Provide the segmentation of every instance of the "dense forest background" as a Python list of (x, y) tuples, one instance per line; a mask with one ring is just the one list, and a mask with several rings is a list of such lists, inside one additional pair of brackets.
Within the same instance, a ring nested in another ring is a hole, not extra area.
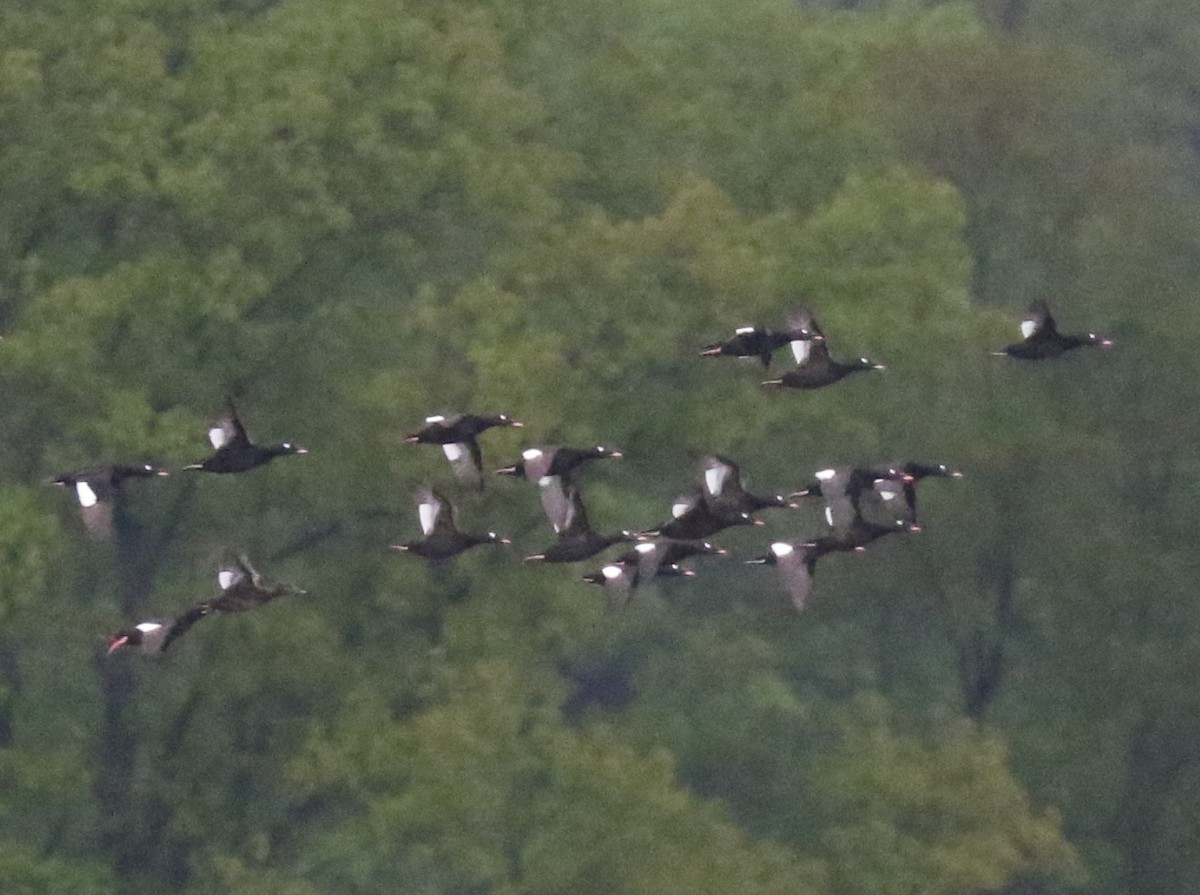
[[(0, 884), (3, 894), (336, 893), (955, 895), (1193, 895), (1200, 872), (1200, 614), (1195, 593), (1200, 382), (1200, 7), (1184, 0), (799, 3), (771, 0), (11, 0), (0, 7)], [(655, 526), (709, 451), (737, 458), (755, 491), (794, 491), (828, 463), (949, 462), (966, 477), (922, 486), (923, 532), (821, 563), (810, 608), (797, 615), (772, 570), (742, 565), (771, 539), (820, 532), (817, 507), (765, 514), (769, 527), (716, 537), (734, 556), (697, 563), (698, 578), (644, 589), (624, 612), (612, 614), (578, 567), (521, 564), (552, 537), (531, 484), (496, 478), (480, 496), (456, 486), (438, 449), (401, 444), (430, 412), (508, 412), (526, 425), (482, 437), (488, 468), (506, 465), (529, 443), (614, 444), (626, 457), (588, 472), (590, 516), (601, 530)], [(178, 473), (125, 488), (111, 542), (91, 538), (53, 475), (102, 461), (154, 461), (175, 470), (208, 454), (205, 428), (231, 394), (256, 441), (296, 440), (311, 452), (237, 477)], [(754, 363), (696, 358), (697, 348), (751, 322), (777, 326), (800, 303), (816, 311), (836, 356), (868, 355), (889, 368), (813, 393), (766, 391)], [(214, 562), (242, 549), (266, 575), (309, 591), (244, 615), (206, 619), (161, 658), (105, 651), (108, 634), (146, 616), (175, 613), (215, 593)], [(434, 569), (387, 546), (417, 536), (412, 490), (429, 481), (454, 497), (465, 528), (493, 528), (515, 539)], [(993, 357), (1035, 297), (1050, 300), (1064, 329), (1104, 331), (1118, 347), (1037, 365)]]

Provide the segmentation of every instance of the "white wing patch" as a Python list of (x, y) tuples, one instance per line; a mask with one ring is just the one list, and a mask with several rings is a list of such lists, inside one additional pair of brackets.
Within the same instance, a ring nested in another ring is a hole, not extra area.
[(440, 423), (445, 421), (445, 416), (441, 415), (433, 415), (425, 418), (425, 422), (429, 424)]
[(96, 494), (89, 484), (85, 481), (78, 481), (76, 484), (76, 490), (78, 499), (81, 506), (85, 508), (89, 508), (96, 505), (98, 498)]
[(1022, 321), (1020, 325), (1020, 330), (1023, 338), (1027, 339), (1031, 338), (1038, 328), (1038, 324), (1036, 320), (1032, 318), (1029, 318)]
[(657, 544), (646, 542), (636, 544), (634, 550), (640, 554), (647, 554), (653, 552), (657, 549)]
[(543, 451), (537, 448), (530, 448), (523, 451), (522, 456), (526, 461), (537, 459), (543, 455)]
[(444, 453), (448, 460), (452, 463), (456, 462), (464, 456), (464, 450), (462, 445), (457, 443), (450, 443), (442, 445)]
[(424, 534), (428, 535), (433, 531), (436, 520), (438, 514), (437, 509), (432, 503), (423, 502), (418, 505), (418, 513), (421, 527)]
[(835, 524), (833, 519), (833, 515), (832, 508), (827, 506), (825, 509), (825, 518), (829, 526), (834, 527)]
[(826, 481), (833, 478), (837, 474), (837, 470), (832, 468), (828, 468), (816, 472), (815, 477), (820, 481)]
[(673, 518), (678, 518), (684, 515), (692, 508), (693, 504), (690, 500), (681, 500), (673, 504), (671, 510)]
[(135, 626), (136, 629), (144, 634), (150, 633), (163, 627), (162, 623), (156, 622), (142, 622)]
[(756, 327), (752, 326), (746, 326), (744, 327), (740, 327), (735, 330), (735, 334), (739, 335), (752, 333), (756, 331)]
[(722, 464), (705, 469), (705, 482), (710, 494), (715, 496), (720, 494), (725, 480), (728, 474), (728, 468)]
[(606, 579), (611, 581), (621, 577), (624, 571), (622, 567), (617, 565), (607, 565), (602, 568), (602, 573)]
[(776, 542), (771, 544), (770, 549), (775, 556), (780, 558), (789, 555), (794, 552), (794, 547), (786, 542)]
[(229, 438), (227, 430), (223, 427), (218, 425), (210, 427), (208, 431), (208, 437), (215, 451), (219, 449), (227, 443)]
[(808, 359), (810, 355), (812, 343), (810, 340), (794, 340), (789, 343), (797, 364), (799, 365), (805, 363)]
[(220, 569), (217, 576), (219, 586), (223, 590), (227, 590), (237, 581), (239, 577), (235, 571), (231, 569)]

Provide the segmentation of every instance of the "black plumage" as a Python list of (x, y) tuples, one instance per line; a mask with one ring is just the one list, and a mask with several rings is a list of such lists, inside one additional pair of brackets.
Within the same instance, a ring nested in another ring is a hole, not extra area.
[(549, 446), (534, 446), (525, 450), (520, 461), (515, 464), (496, 470), (496, 474), (510, 475), (520, 478), (525, 478), (537, 484), (543, 507), (556, 532), (560, 532), (566, 525), (566, 517), (571, 511), (570, 493), (577, 486), (576, 477), (579, 469), (588, 462), (601, 459), (617, 459), (623, 456), (621, 451), (601, 446), (585, 449)]
[(692, 495), (678, 498), (672, 506), (672, 519), (657, 528), (640, 533), (648, 537), (663, 537), (678, 540), (701, 540), (727, 528), (742, 525), (763, 525), (762, 521), (754, 518), (748, 513), (720, 506), (714, 508), (709, 506), (702, 492), (697, 492)]
[(120, 649), (128, 647), (133, 648), (144, 654), (161, 654), (177, 639), (185, 633), (198, 621), (212, 612), (208, 603), (202, 603), (175, 618), (161, 618), (144, 621), (132, 627), (117, 632), (109, 638), (108, 652), (110, 655)]
[(436, 444), (442, 446), (445, 455), (457, 477), (479, 489), (483, 489), (482, 464), (482, 455), (478, 440), (478, 436), (489, 429), (497, 427), (522, 427), (522, 423), (503, 414), (489, 415), (461, 414), (427, 416), (424, 428), (405, 437), (405, 443), (416, 444)]
[(426, 486), (418, 489), (415, 496), (423, 537), (419, 540), (393, 546), (394, 550), (410, 552), (432, 561), (447, 560), (473, 547), (483, 544), (510, 544), (510, 540), (490, 531), (482, 534), (464, 532), (458, 529), (454, 520), (454, 510), (449, 501)]
[(573, 562), (590, 558), (616, 543), (626, 543), (637, 540), (632, 533), (624, 530), (616, 534), (606, 535), (597, 532), (590, 526), (580, 490), (573, 487), (568, 498), (569, 510), (560, 527), (555, 525), (559, 538), (543, 552), (527, 556), (525, 562)]
[(794, 322), (803, 323), (811, 332), (822, 336), (821, 340), (797, 341), (791, 343), (797, 366), (779, 378), (762, 382), (763, 384), (782, 388), (815, 389), (831, 385), (854, 373), (869, 370), (884, 370), (884, 366), (864, 357), (847, 362), (836, 361), (830, 355), (827, 343), (816, 321), (809, 312), (802, 310), (793, 315)]
[(1040, 299), (1033, 302), (1020, 325), (1022, 340), (1007, 346), (1001, 351), (993, 353), (1024, 360), (1041, 360), (1057, 357), (1071, 350), (1083, 347), (1111, 347), (1113, 342), (1094, 333), (1076, 335), (1060, 333), (1047, 303)]
[(267, 585), (243, 553), (231, 562), (223, 563), (218, 569), (218, 582), (222, 593), (205, 604), (211, 611), (224, 613), (241, 612), (257, 608), (279, 597), (305, 594), (304, 590), (289, 584)]
[(760, 496), (749, 492), (743, 487), (739, 466), (730, 459), (717, 455), (710, 455), (702, 460), (704, 500), (710, 510), (718, 514), (739, 513), (751, 514), (757, 511), (770, 508), (795, 508), (796, 504), (781, 495)]
[(233, 403), (229, 399), (224, 415), (209, 428), (208, 436), (215, 452), (204, 461), (184, 467), (185, 469), (225, 474), (244, 472), (266, 464), (277, 457), (307, 453), (306, 449), (289, 442), (284, 442), (271, 445), (257, 445), (250, 440)]
[(93, 536), (106, 538), (112, 535), (112, 502), (117, 498), (125, 481), (132, 478), (143, 478), (169, 475), (151, 464), (100, 464), (81, 471), (61, 474), (51, 480), (53, 484), (74, 489), (84, 525)]

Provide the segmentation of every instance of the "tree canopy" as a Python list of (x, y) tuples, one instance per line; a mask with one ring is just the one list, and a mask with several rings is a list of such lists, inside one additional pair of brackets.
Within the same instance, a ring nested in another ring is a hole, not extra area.
[[(718, 893), (830, 895), (1189, 895), (1200, 871), (1199, 610), (1192, 591), (1196, 526), (1200, 212), (1193, 55), (1200, 14), (1187, 3), (909, 2), (426, 0), (58, 0), (0, 8), (0, 633), (0, 892), (10, 893)], [(713, 537), (731, 555), (696, 560), (696, 578), (640, 585), (623, 611), (611, 611), (578, 566), (521, 563), (553, 540), (533, 484), (491, 475), (531, 444), (615, 445), (625, 456), (582, 475), (591, 523), (602, 532), (652, 530), (696, 483), (705, 454), (735, 457), (754, 492), (791, 494), (825, 466), (947, 462), (965, 478), (920, 484), (921, 531), (821, 561), (808, 607), (797, 614), (773, 569), (742, 565), (774, 539), (815, 537), (824, 527), (818, 500)], [(764, 389), (759, 362), (696, 356), (741, 325), (781, 327), (799, 306), (813, 310), (835, 358), (870, 357), (888, 369), (810, 392)], [(210, 613), (159, 656), (108, 650), (107, 635), (149, 618), (170, 619), (216, 594), (215, 566), (231, 553), (304, 590), (247, 613)], [(496, 530), (515, 542), (431, 565), (388, 548), (421, 532), (411, 494), (427, 483), (450, 495), (464, 531)], [(459, 485), (438, 448), (403, 443), (428, 415), (506, 412), (525, 426), (482, 434), (485, 488)], [(211, 451), (204, 433), (230, 399), (255, 443), (298, 442), (310, 451), (236, 476), (183, 471)], [(1065, 332), (1104, 332), (1117, 346), (1037, 364), (998, 356), (1034, 299), (1048, 300)], [(102, 464), (151, 462), (172, 474), (120, 486), (104, 537), (50, 478)]]

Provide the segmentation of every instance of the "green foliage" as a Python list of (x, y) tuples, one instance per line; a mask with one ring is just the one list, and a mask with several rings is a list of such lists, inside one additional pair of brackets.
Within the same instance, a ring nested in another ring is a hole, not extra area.
[[(956, 895), (987, 891), (1187, 893), (1195, 874), (1198, 613), (1190, 558), (1196, 525), (1196, 224), (1190, 34), (1198, 20), (1187, 4), (1134, 3), (1128, 31), (1112, 5), (943, 3), (494, 2), (67, 0), (0, 10), (0, 467), (6, 482), (0, 502), (0, 888), (3, 892), (508, 893), (783, 892)], [(772, 538), (813, 536), (822, 524), (816, 504), (765, 514), (766, 528), (721, 534), (733, 557), (697, 562), (699, 578), (640, 589), (625, 613), (612, 613), (576, 569), (519, 563), (551, 538), (531, 483), (491, 478), (482, 494), (457, 488), (438, 449), (401, 444), (427, 414), (451, 410), (512, 413), (526, 426), (482, 436), (486, 470), (512, 462), (527, 443), (614, 444), (627, 455), (584, 474), (590, 517), (599, 530), (653, 528), (694, 481), (700, 454), (729, 453), (754, 491), (790, 493), (828, 463), (949, 462), (967, 478), (921, 484), (922, 533), (858, 556), (822, 559), (810, 607), (796, 616), (772, 570), (740, 565)], [(812, 394), (767, 391), (757, 362), (696, 358), (699, 349), (749, 322), (778, 327), (801, 304), (815, 310), (835, 357), (870, 356), (889, 368)], [(245, 550), (268, 577), (309, 591), (244, 615), (204, 618), (163, 656), (104, 655), (104, 635), (146, 617), (169, 617), (213, 595), (212, 565)], [(386, 549), (418, 531), (409, 495), (425, 482), (451, 494), (465, 530), (498, 530), (516, 540), (436, 567)], [(104, 461), (163, 462), (175, 474), (123, 490), (111, 540), (89, 538), (52, 475)], [(996, 357), (1031, 298), (1049, 298), (1064, 329), (1114, 333), (1119, 348), (1035, 366)], [(255, 442), (296, 441), (312, 451), (236, 477), (181, 472), (208, 452), (204, 428), (230, 395)]]

